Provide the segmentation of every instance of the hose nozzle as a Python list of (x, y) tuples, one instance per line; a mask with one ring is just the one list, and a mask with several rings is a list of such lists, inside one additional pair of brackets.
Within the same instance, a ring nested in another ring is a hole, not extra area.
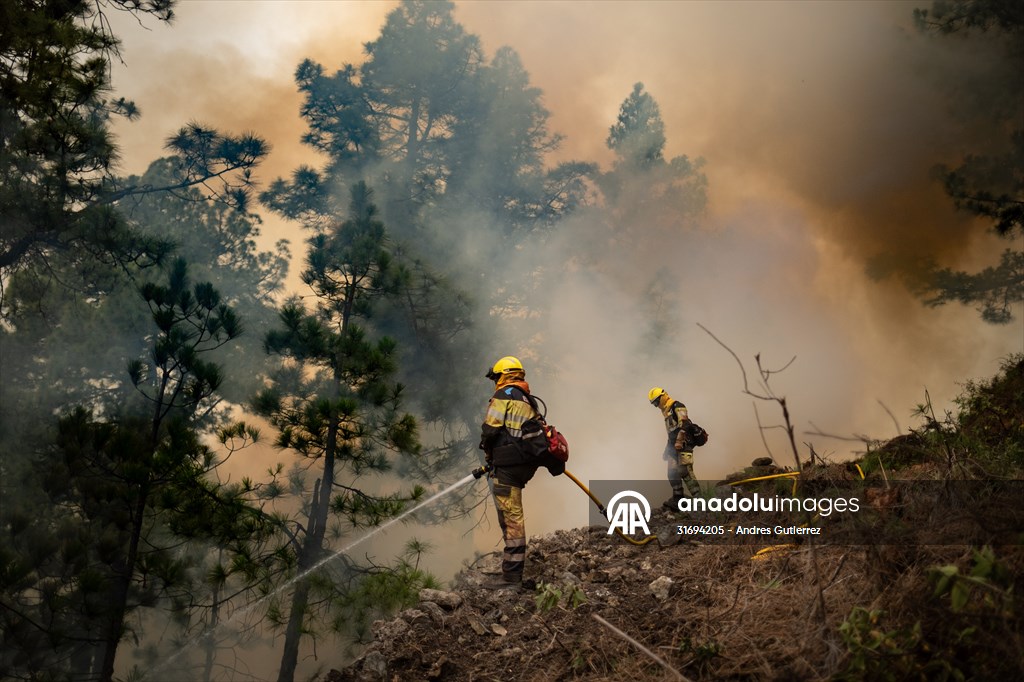
[(491, 471), (491, 465), (485, 465), (476, 469), (471, 472), (474, 478), (474, 479), (478, 479), (485, 475)]

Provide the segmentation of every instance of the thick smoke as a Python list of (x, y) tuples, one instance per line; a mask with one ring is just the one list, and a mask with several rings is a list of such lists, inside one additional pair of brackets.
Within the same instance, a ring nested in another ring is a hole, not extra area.
[[(703, 229), (682, 232), (673, 239), (627, 244), (616, 255), (616, 273), (632, 272), (631, 281), (595, 275), (567, 278), (566, 288), (548, 293), (557, 312), (539, 355), (561, 371), (552, 383), (560, 405), (590, 404), (563, 427), (576, 437), (581, 467), (590, 477), (660, 476), (658, 417), (643, 401), (647, 388), (657, 383), (684, 401), (712, 434), (712, 442), (698, 457), (698, 476), (715, 478), (764, 453), (751, 399), (741, 395), (742, 379), (734, 359), (696, 325), (710, 329), (747, 363), (748, 380), (755, 381), (754, 354), (771, 370), (796, 361), (770, 384), (789, 400), (803, 457), (805, 440), (836, 457), (849, 456), (850, 442), (799, 434), (807, 430), (886, 437), (914, 425), (909, 412), (930, 393), (940, 413), (964, 379), (992, 374), (1001, 357), (1024, 347), (1020, 321), (1008, 328), (984, 327), (970, 308), (926, 309), (897, 278), (874, 280), (865, 271), (876, 259), (908, 267), (923, 257), (967, 269), (989, 261), (1004, 246), (955, 211), (929, 172), (936, 162), (956, 163), (964, 154), (991, 144), (989, 127), (950, 105), (949, 88), (957, 83), (999, 78), (997, 50), (981, 43), (930, 39), (911, 28), (912, 3), (779, 4), (611, 3), (586, 7), (563, 5), (460, 5), (459, 17), (485, 40), (513, 44), (546, 97), (555, 129), (572, 131), (559, 156), (610, 161), (604, 140), (620, 103), (636, 80), (642, 80), (662, 108), (670, 153), (706, 158), (710, 203)], [(643, 346), (642, 300), (625, 294), (644, 289), (655, 272), (661, 285), (679, 294), (671, 345)], [(791, 456), (777, 429), (766, 434), (777, 461), (791, 463)], [(764, 426), (780, 424), (779, 408), (763, 403), (756, 405)], [(568, 229), (559, 256), (577, 248)]]
[[(565, 278), (564, 287), (545, 292), (556, 314), (540, 348), (492, 350), (536, 357), (557, 376), (531, 376), (577, 444), (577, 468), (584, 477), (620, 475), (633, 470), (660, 477), (658, 420), (642, 399), (650, 385), (661, 384), (686, 402), (713, 434), (698, 473), (711, 479), (764, 452), (736, 362), (696, 324), (706, 326), (741, 356), (753, 381), (753, 355), (759, 352), (769, 369), (797, 360), (771, 384), (789, 399), (798, 428), (886, 436), (895, 432), (888, 405), (904, 430), (925, 389), (942, 404), (956, 394), (958, 381), (991, 374), (1001, 357), (1022, 347), (1020, 325), (983, 327), (974, 311), (957, 307), (926, 309), (894, 278), (874, 280), (864, 273), (874, 258), (900, 263), (928, 255), (947, 265), (974, 266), (1002, 247), (958, 214), (928, 173), (933, 163), (954, 162), (987, 138), (962, 112), (951, 112), (942, 83), (992, 71), (993, 56), (973, 43), (936, 42), (911, 27), (912, 3), (743, 4), (723, 3), (465, 3), (456, 8), (456, 18), (480, 37), (489, 56), (503, 44), (514, 46), (552, 113), (551, 128), (567, 135), (555, 158), (612, 162), (604, 140), (621, 103), (638, 79), (658, 102), (666, 125), (667, 154), (705, 158), (710, 205), (700, 229), (682, 232), (666, 242), (633, 244), (616, 254), (616, 278), (598, 271)], [(209, 120), (224, 128), (255, 129), (275, 146), (261, 174), (268, 180), (316, 158), (297, 142), (303, 128), (291, 78), (295, 63), (309, 55), (330, 67), (362, 59), (360, 44), (375, 37), (391, 5), (309, 4), (302, 13), (273, 4), (207, 4), (183, 8), (174, 29), (121, 30), (128, 69), (114, 76), (122, 91), (136, 98), (144, 113), (142, 120), (119, 128), (128, 171), (159, 153), (157, 142), (184, 119)], [(672, 329), (659, 346), (643, 346), (645, 296), (656, 274), (660, 285), (677, 293)], [(617, 433), (595, 432), (595, 412), (587, 404), (609, 399)], [(581, 229), (567, 229), (554, 253), (556, 262), (571, 255)], [(816, 439), (818, 451), (847, 454), (849, 443)], [(296, 227), (270, 218), (266, 233), (278, 230), (300, 242)], [(591, 460), (589, 438), (612, 449)], [(771, 405), (759, 406), (764, 424), (778, 423)], [(773, 454), (787, 462), (781, 445), (773, 443)], [(613, 464), (618, 458), (630, 463), (620, 472)], [(193, 94), (178, 99), (179, 86)]]

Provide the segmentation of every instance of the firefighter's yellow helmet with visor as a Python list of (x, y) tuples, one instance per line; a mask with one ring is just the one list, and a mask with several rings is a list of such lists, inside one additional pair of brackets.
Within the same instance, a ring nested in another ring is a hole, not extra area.
[(513, 356), (505, 356), (498, 360), (490, 369), (485, 376), (491, 380), (496, 381), (503, 375), (516, 371), (525, 372), (524, 368), (520, 360)]

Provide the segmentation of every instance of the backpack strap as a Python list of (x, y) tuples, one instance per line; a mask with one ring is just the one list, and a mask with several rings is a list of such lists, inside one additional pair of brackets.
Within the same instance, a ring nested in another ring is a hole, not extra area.
[[(524, 394), (531, 406), (537, 414), (540, 421), (546, 424), (546, 419), (547, 407), (545, 402), (540, 398), (529, 393), (524, 392)], [(538, 403), (543, 407), (543, 411), (539, 408)]]

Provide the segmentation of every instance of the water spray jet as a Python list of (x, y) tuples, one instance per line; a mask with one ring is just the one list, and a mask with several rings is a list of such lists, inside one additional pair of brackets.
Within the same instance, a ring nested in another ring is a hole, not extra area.
[(327, 564), (345, 554), (358, 545), (384, 532), (387, 528), (474, 480), (478, 480), (489, 468), (481, 467), (423, 501), (357, 539), (325, 557), (306, 570), (290, 579), (260, 599), (234, 613), (223, 621), (201, 633), (185, 644), (175, 653), (143, 674), (139, 679), (155, 679), (148, 676), (166, 668), (202, 640), (213, 635), (219, 629), (236, 619), (250, 612), (277, 594), (290, 587), (323, 567)]

